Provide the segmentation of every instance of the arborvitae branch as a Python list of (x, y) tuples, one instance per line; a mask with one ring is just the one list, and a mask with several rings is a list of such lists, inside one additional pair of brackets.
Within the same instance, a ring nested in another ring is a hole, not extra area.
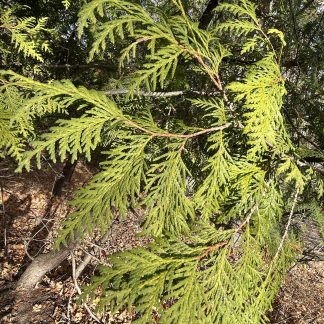
[[(100, 305), (114, 312), (125, 307), (137, 309), (142, 323), (151, 322), (152, 310), (157, 311), (163, 323), (258, 323), (266, 321), (266, 314), (293, 254), (287, 241), (288, 232), (298, 195), (307, 187), (316, 187), (319, 200), (323, 195), (324, 183), (313, 170), (303, 163), (288, 135), (281, 111), (285, 89), (279, 62), (285, 39), (278, 29), (263, 30), (256, 16), (256, 6), (248, 0), (241, 0), (229, 3), (210, 1), (207, 9), (213, 6), (225, 12), (223, 21), (204, 30), (187, 15), (180, 0), (171, 0), (175, 15), (125, 0), (92, 0), (85, 5), (79, 15), (79, 34), (87, 27), (95, 34), (89, 58), (106, 54), (110, 48), (117, 49), (116, 40), (123, 40), (119, 67), (126, 73), (125, 64), (130, 63), (134, 69), (119, 89), (105, 92), (78, 87), (69, 81), (42, 83), (11, 72), (5, 72), (0, 104), (1, 131), (5, 134), (6, 144), (0, 144), (2, 150), (14, 155), (20, 155), (19, 144), (8, 134), (13, 126), (17, 134), (37, 136), (31, 143), (32, 149), (23, 155), (18, 169), (30, 168), (32, 157), (39, 161), (45, 149), (52, 160), (70, 158), (75, 161), (81, 153), (90, 159), (94, 150), (103, 145), (108, 151), (101, 170), (85, 187), (78, 190), (72, 204), (74, 209), (57, 238), (57, 247), (98, 228), (103, 232), (107, 231), (114, 217), (126, 215), (128, 209), (141, 204), (145, 211), (141, 234), (151, 236), (152, 244), (146, 248), (137, 248), (111, 256), (112, 267), (102, 269), (101, 274), (86, 292), (92, 295), (99, 286), (101, 293)], [(208, 96), (194, 89), (195, 98), (188, 103), (190, 118), (182, 118), (186, 111), (170, 96), (185, 95), (186, 91), (172, 91), (172, 85), (179, 86), (177, 71), (184, 61), (192, 74), (198, 71), (206, 89), (212, 89)], [(33, 121), (34, 117), (61, 112), (67, 114), (76, 108), (81, 113), (71, 118), (61, 118), (47, 133), (40, 135), (35, 132)], [(245, 56), (259, 58), (233, 72), (226, 68), (221, 79), (233, 81), (229, 84), (220, 79), (220, 65), (234, 47)], [(284, 235), (280, 235), (281, 219), (285, 209), (285, 199), (297, 190)], [(278, 54), (271, 42), (273, 35), (280, 41)], [(179, 120), (165, 113), (171, 104)], [(210, 13), (202, 19), (202, 26), (211, 18)], [(228, 32), (228, 40), (221, 44), (224, 34)]]
[(197, 132), (190, 134), (177, 134), (165, 132), (166, 133), (156, 133), (142, 127), (131, 121), (127, 121), (126, 123), (131, 126), (135, 127), (137, 129), (142, 130), (142, 131), (155, 137), (179, 138), (189, 139), (192, 138), (197, 137), (201, 135), (206, 134), (211, 132), (223, 130), (231, 126), (231, 123), (227, 123), (224, 125), (201, 130)]

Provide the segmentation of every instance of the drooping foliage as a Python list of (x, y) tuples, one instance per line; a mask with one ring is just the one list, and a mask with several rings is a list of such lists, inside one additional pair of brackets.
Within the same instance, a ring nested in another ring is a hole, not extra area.
[[(51, 32), (45, 27), (46, 21), (45, 17), (37, 21), (35, 17), (28, 17), (18, 18), (15, 13), (19, 8), (8, 7), (0, 7), (0, 28), (2, 35), (0, 43), (1, 64), (7, 64), (12, 56), (16, 56), (22, 55), (25, 58), (33, 59), (35, 63), (35, 70), (38, 62), (43, 62), (42, 53), (49, 52), (49, 43), (46, 39), (44, 34)], [(25, 137), (32, 131), (31, 115), (36, 115), (36, 112), (29, 111), (29, 108), (25, 108), (25, 103), (24, 95), (20, 93), (18, 88), (13, 87), (7, 88), (4, 87), (0, 93), (0, 156), (4, 156), (3, 150), (6, 150), (6, 154), (20, 160), (22, 149), (22, 136)], [(13, 55), (12, 50), (6, 43), (7, 36), (16, 50)], [(37, 115), (41, 115), (40, 108)], [(21, 109), (25, 112), (20, 113)]]
[[(3, 84), (1, 88), (0, 117), (4, 122), (0, 132), (4, 139), (1, 150), (19, 160), (18, 171), (29, 170), (35, 161), (40, 168), (43, 153), (54, 161), (69, 159), (75, 162), (81, 155), (90, 160), (94, 149), (104, 149), (105, 159), (100, 170), (85, 187), (78, 190), (72, 203), (74, 211), (65, 222), (57, 241), (57, 247), (98, 228), (105, 233), (116, 214), (124, 216), (129, 208), (141, 205), (145, 211), (142, 234), (151, 237), (152, 243), (149, 247), (130, 250), (111, 256), (112, 268), (102, 268), (101, 274), (85, 292), (92, 296), (100, 286), (101, 296), (100, 305), (114, 311), (127, 307), (138, 311), (138, 322), (151, 322), (153, 311), (158, 313), (159, 321), (169, 323), (258, 323), (267, 321), (266, 315), (287, 268), (294, 258), (293, 235), (289, 235), (289, 225), (299, 202), (315, 210), (317, 219), (322, 217), (323, 173), (321, 168), (305, 161), (292, 136), (283, 113), (286, 91), (282, 63), (286, 41), (283, 33), (275, 28), (265, 28), (257, 16), (257, 6), (247, 0), (219, 4), (216, 9), (217, 20), (203, 30), (181, 0), (170, 0), (165, 12), (157, 6), (122, 0), (92, 0), (79, 11), (78, 30), (80, 39), (89, 29), (93, 36), (89, 62), (108, 54), (115, 58), (116, 47), (120, 49), (119, 69), (120, 75), (101, 91), (75, 85), (70, 80), (41, 82), (10, 71), (2, 71)], [(62, 114), (48, 132), (35, 136), (35, 117)], [(36, 136), (30, 143), (31, 149), (23, 153), (19, 135), (29, 138)], [(245, 62), (252, 57), (253, 61), (248, 64), (227, 66), (238, 57)], [(176, 88), (178, 84), (188, 86), (185, 90)], [(182, 97), (174, 99), (173, 93)]]

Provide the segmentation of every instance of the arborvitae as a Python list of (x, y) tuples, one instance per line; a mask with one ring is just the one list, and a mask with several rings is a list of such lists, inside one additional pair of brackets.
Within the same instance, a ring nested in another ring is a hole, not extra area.
[[(15, 15), (16, 11), (24, 9), (24, 7), (4, 6), (0, 8), (0, 29), (1, 33), (0, 46), (1, 64), (5, 65), (12, 61), (19, 63), (21, 57), (28, 58), (33, 60), (33, 66), (30, 70), (37, 71), (37, 64), (44, 61), (42, 54), (50, 51), (49, 47), (49, 43), (45, 38), (45, 34), (51, 31), (45, 27), (47, 18), (41, 18), (37, 21), (36, 17), (27, 17), (19, 18)], [(25, 100), (24, 95), (19, 89), (13, 86), (8, 87), (4, 86), (0, 92), (0, 157), (7, 155), (19, 160), (23, 150), (23, 144), (24, 140), (34, 133), (33, 118), (41, 115), (48, 111), (52, 113), (55, 109), (52, 102), (48, 102), (45, 108), (41, 103), (39, 106), (29, 100)], [(5, 42), (9, 36), (11, 44)], [(0, 81), (5, 84), (5, 79)]]
[[(128, 90), (125, 97), (111, 96), (107, 93), (76, 86), (69, 81), (38, 82), (9, 71), (2, 72), (4, 83), (1, 94), (18, 92), (25, 97), (16, 103), (11, 123), (22, 125), (25, 131), (32, 128), (33, 117), (60, 111), (67, 113), (78, 108), (81, 116), (58, 120), (55, 126), (31, 143), (32, 150), (25, 152), (19, 163), (18, 171), (29, 170), (33, 157), (41, 167), (41, 156), (46, 150), (53, 161), (69, 158), (74, 161), (82, 154), (90, 161), (92, 151), (99, 146), (105, 146), (106, 161), (102, 163), (102, 169), (85, 187), (78, 190), (73, 201), (74, 211), (66, 221), (57, 241), (56, 248), (99, 227), (105, 233), (116, 214), (125, 215), (128, 208), (142, 205), (145, 210), (143, 234), (151, 237), (152, 243), (146, 248), (137, 248), (111, 256), (112, 267), (101, 267), (101, 274), (86, 290), (86, 294), (93, 295), (101, 288), (100, 306), (116, 311), (126, 307), (139, 311), (138, 323), (152, 322), (152, 311), (158, 312), (161, 323), (263, 323), (287, 268), (295, 257), (291, 242), (295, 238), (288, 233), (293, 213), (299, 202), (305, 202), (305, 186), (312, 186), (312, 205), (318, 218), (322, 217), (319, 202), (323, 194), (323, 180), (312, 166), (302, 162), (289, 136), (281, 110), (285, 88), (285, 81), (280, 69), (282, 50), (285, 44), (284, 35), (277, 29), (263, 30), (256, 15), (256, 6), (248, 0), (219, 4), (216, 9), (225, 19), (203, 30), (186, 13), (180, 0), (172, 0), (173, 9), (169, 14), (130, 1), (116, 0), (93, 0), (82, 8), (79, 18), (79, 36), (90, 27), (95, 37), (89, 60), (101, 54), (118, 42), (124, 43), (119, 66), (128, 75), (120, 83)], [(193, 122), (174, 120), (165, 125), (158, 118), (151, 96), (161, 99), (161, 104), (168, 102), (161, 91), (172, 90), (180, 63), (193, 65), (192, 73), (207, 76), (207, 92), (199, 94), (201, 87), (189, 89), (197, 95), (186, 102), (188, 107), (197, 111)], [(223, 59), (231, 55), (234, 45), (240, 47), (241, 55), (254, 55), (258, 60), (244, 67), (244, 75), (232, 73), (227, 85), (221, 80)], [(17, 157), (20, 150), (15, 141), (15, 133), (11, 133), (2, 148), (9, 148), (9, 153)], [(127, 65), (136, 61), (138, 68), (129, 75)], [(196, 144), (203, 137), (203, 144)], [(224, 33), (230, 41), (224, 41)]]

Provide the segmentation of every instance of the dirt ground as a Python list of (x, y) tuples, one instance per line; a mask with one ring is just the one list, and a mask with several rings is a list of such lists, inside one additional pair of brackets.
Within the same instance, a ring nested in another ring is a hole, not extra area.
[[(15, 301), (15, 296), (9, 296), (15, 284), (23, 272), (39, 254), (48, 252), (51, 248), (62, 220), (72, 211), (66, 202), (72, 198), (75, 189), (85, 184), (93, 174), (94, 170), (84, 163), (77, 164), (71, 180), (63, 189), (61, 196), (53, 197), (52, 192), (55, 181), (61, 177), (63, 165), (46, 162), (42, 170), (33, 170), (29, 173), (15, 174), (11, 166), (0, 162), (0, 223), (0, 323), (15, 323), (12, 312)], [(75, 303), (79, 296), (78, 287), (88, 283), (91, 276), (98, 274), (98, 264), (109, 264), (109, 254), (126, 249), (147, 244), (147, 240), (137, 237), (142, 219), (140, 209), (129, 213), (125, 219), (116, 219), (109, 233), (104, 239), (97, 233), (93, 239), (88, 238), (73, 252), (73, 256), (69, 257), (56, 268), (45, 276), (36, 288), (37, 295), (33, 301), (31, 310), (32, 316), (28, 323), (96, 323), (95, 316), (102, 323), (132, 323), (132, 316), (125, 312), (112, 317), (109, 313), (101, 314), (95, 314), (95, 304), (84, 305)], [(270, 316), (272, 323), (324, 323), (324, 261), (307, 261), (294, 266), (288, 274), (274, 304), (274, 309)], [(72, 278), (72, 257), (77, 268), (87, 258), (91, 260), (79, 277), (76, 283)]]
[(324, 265), (323, 261), (310, 261), (293, 267), (288, 274), (284, 283), (282, 286), (274, 304), (274, 309), (271, 315), (271, 323), (280, 324), (307, 324), (305, 323), (319, 324), (324, 323)]

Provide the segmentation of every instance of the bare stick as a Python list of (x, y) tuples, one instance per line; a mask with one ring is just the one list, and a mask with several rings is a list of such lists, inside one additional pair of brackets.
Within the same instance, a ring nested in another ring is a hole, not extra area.
[[(77, 282), (76, 273), (76, 265), (75, 258), (73, 253), (71, 253), (72, 267), (72, 275), (75, 288), (79, 295), (83, 294)], [(88, 305), (85, 303), (83, 303), (83, 305), (86, 310), (92, 319), (93, 319), (98, 323), (102, 323), (93, 313), (90, 309)]]
[[(75, 273), (76, 279), (80, 276), (83, 271), (90, 262), (93, 257), (94, 259), (94, 256), (87, 252), (87, 254), (84, 259), (76, 269)], [(94, 244), (95, 246), (93, 250), (93, 252), (94, 254), (100, 250), (101, 249), (102, 249), (100, 245), (106, 242), (109, 238), (111, 234), (111, 230), (108, 230), (106, 234), (102, 237), (98, 243), (98, 245)]]
[(7, 216), (5, 208), (4, 197), (4, 189), (2, 184), (0, 181), (1, 199), (1, 203), (2, 209), (1, 211), (3, 215), (3, 219), (4, 237), (4, 241), (5, 253), (6, 255), (8, 251), (7, 240), (7, 225), (8, 227), (7, 220)]
[[(163, 98), (174, 97), (184, 95), (188, 93), (188, 94), (192, 94), (208, 96), (213, 96), (217, 95), (217, 92), (209, 92), (190, 90), (176, 90), (174, 91), (154, 91), (150, 92), (144, 91), (139, 91), (136, 93), (140, 96), (147, 97), (156, 97)], [(109, 96), (110, 95), (120, 95), (129, 94), (129, 90), (127, 89), (117, 89), (113, 90), (105, 91), (105, 94)]]
[(251, 210), (250, 212), (244, 221), (242, 222), (240, 226), (235, 229), (235, 233), (237, 233), (241, 231), (244, 226), (245, 228), (245, 225), (249, 223), (252, 216), (255, 211), (258, 207), (256, 204)]
[(286, 225), (285, 231), (283, 235), (279, 245), (276, 253), (274, 257), (272, 262), (276, 261), (283, 247), (284, 242), (288, 234), (289, 229), (291, 224), (293, 213), (294, 215), (294, 210), (297, 203), (299, 192), (299, 190), (297, 190), (295, 194), (293, 203), (289, 216), (288, 221)]

